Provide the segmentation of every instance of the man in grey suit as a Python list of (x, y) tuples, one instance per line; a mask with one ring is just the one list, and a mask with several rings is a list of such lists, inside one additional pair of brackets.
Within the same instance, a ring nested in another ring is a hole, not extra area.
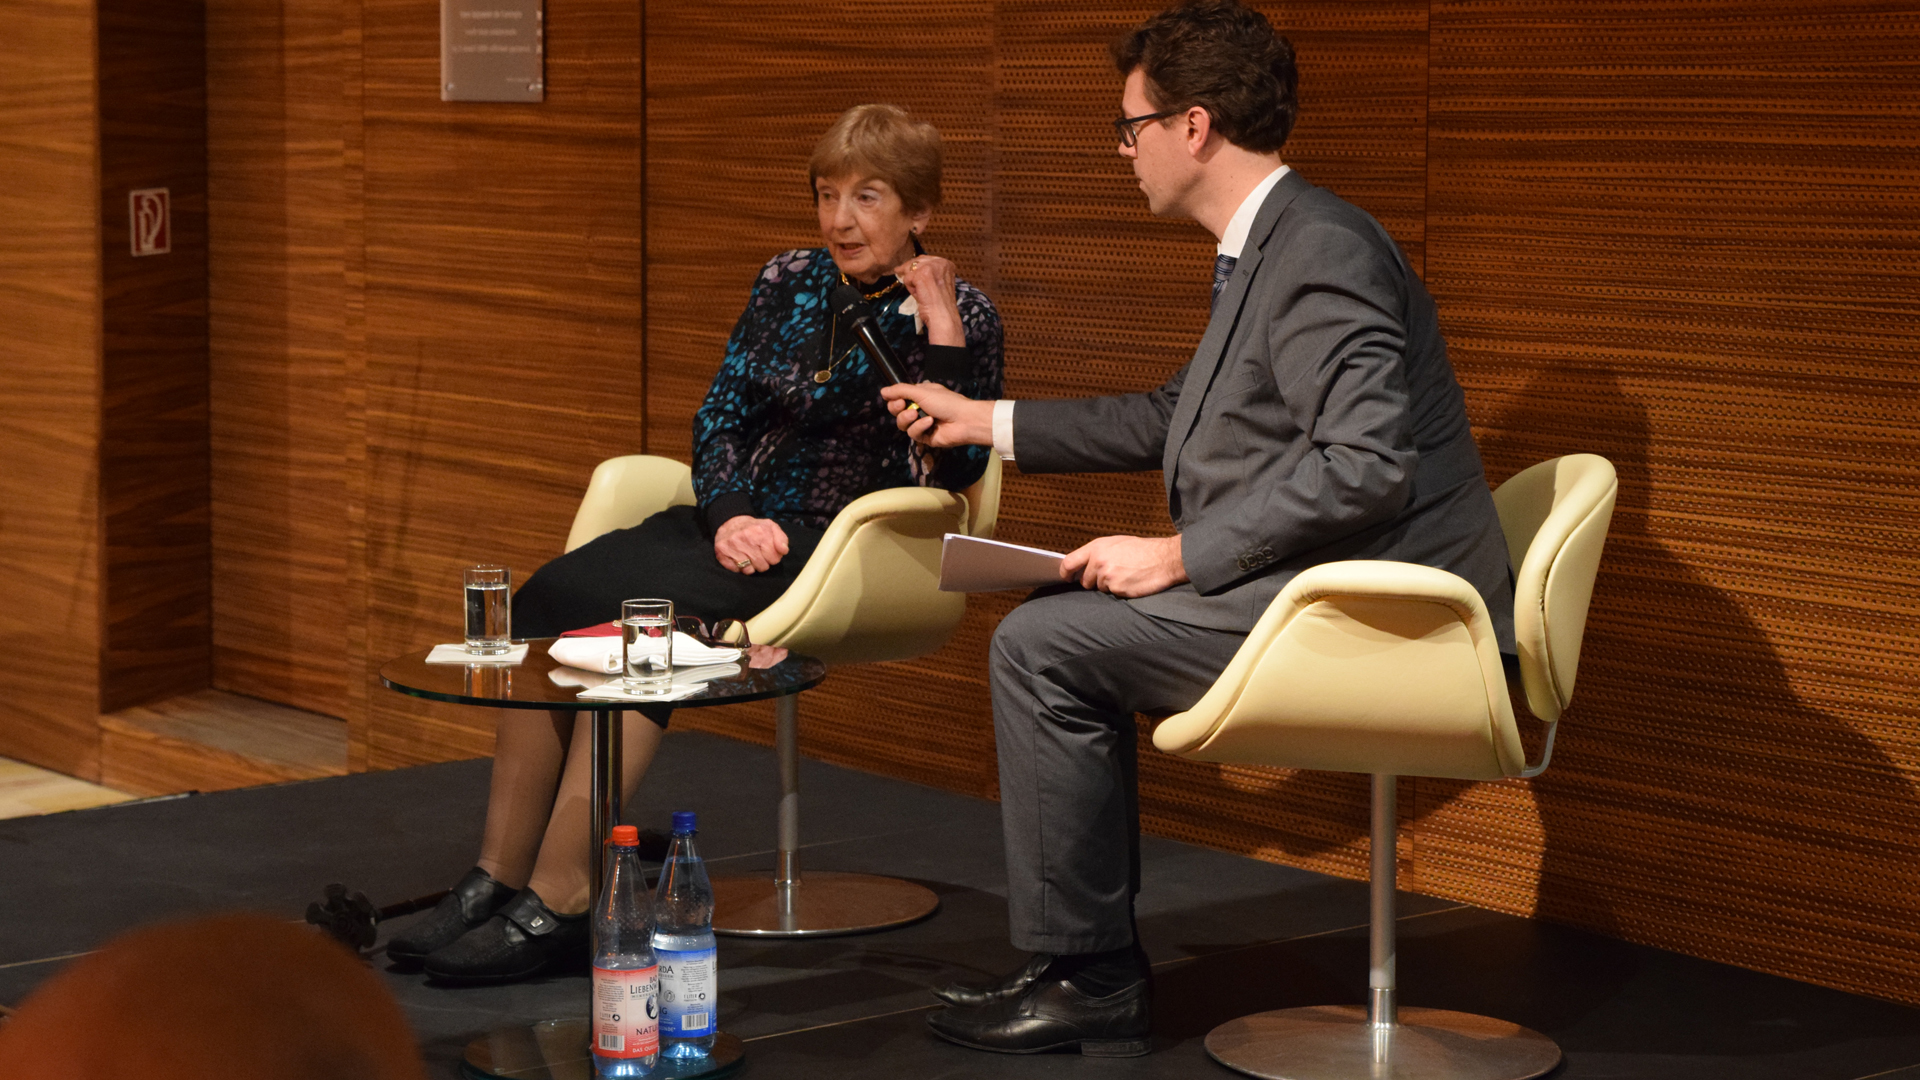
[(1147, 1052), (1149, 978), (1131, 910), (1138, 883), (1134, 713), (1171, 713), (1191, 706), (1224, 668), (1275, 595), (1303, 568), (1339, 559), (1386, 559), (1433, 565), (1462, 575), (1487, 599), (1504, 649), (1513, 650), (1507, 550), (1430, 297), (1388, 234), (1371, 216), (1290, 170), (1279, 155), (1294, 120), (1296, 77), (1291, 46), (1258, 14), (1232, 0), (1197, 0), (1152, 17), (1113, 48), (1123, 82), (1120, 154), (1129, 160), (1154, 213), (1190, 217), (1219, 239), (1212, 319), (1190, 363), (1152, 393), (1048, 401), (974, 402), (930, 383), (884, 390), (903, 430), (928, 446), (992, 445), (1026, 472), (1163, 471), (1173, 536), (1097, 538), (1065, 557), (1062, 586), (1039, 591), (997, 628), (990, 657), (1013, 941), (1036, 957), (997, 986), (936, 991), (951, 1007), (928, 1018), (940, 1036), (973, 1047), (1016, 1053), (1063, 1047), (1113, 1057)]

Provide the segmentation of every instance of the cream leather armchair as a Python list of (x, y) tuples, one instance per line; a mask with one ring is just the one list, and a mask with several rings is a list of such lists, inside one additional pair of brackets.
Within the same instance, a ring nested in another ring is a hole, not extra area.
[[(911, 659), (944, 646), (965, 613), (965, 595), (938, 590), (941, 543), (948, 531), (990, 539), (996, 524), (1002, 465), (997, 455), (990, 455), (986, 474), (963, 493), (918, 487), (885, 489), (857, 498), (834, 518), (806, 566), (780, 599), (746, 622), (753, 643), (786, 647), (833, 665)], [(932, 891), (908, 882), (868, 875), (817, 872), (802, 879), (799, 867), (798, 695), (777, 698), (775, 742), (781, 782), (775, 875), (770, 878), (716, 877), (715, 932), (754, 936), (825, 936), (901, 925), (931, 915), (939, 903)], [(636, 454), (602, 462), (594, 472), (566, 543), (569, 551), (606, 532), (632, 526), (667, 507), (695, 503), (689, 466), (671, 459)]]
[(1527, 761), (1487, 606), (1478, 593), (1458, 576), (1426, 566), (1380, 561), (1339, 562), (1307, 569), (1277, 597), (1217, 682), (1191, 709), (1162, 721), (1152, 735), (1157, 749), (1200, 760), (1372, 774), (1370, 999), (1366, 1007), (1314, 1007), (1255, 1014), (1216, 1027), (1206, 1038), (1209, 1055), (1249, 1075), (1297, 1080), (1404, 1076), (1518, 1080), (1547, 1073), (1561, 1060), (1557, 1045), (1534, 1031), (1494, 1019), (1435, 1009), (1398, 1009), (1395, 988), (1394, 900), (1397, 775), (1486, 780), (1537, 775), (1547, 766), (1558, 721), (1571, 698), (1591, 594), (1618, 486), (1612, 465), (1596, 455), (1572, 455), (1537, 464), (1503, 483), (1494, 496), (1516, 574), (1514, 614), (1523, 692), (1532, 714), (1547, 726), (1538, 762)]

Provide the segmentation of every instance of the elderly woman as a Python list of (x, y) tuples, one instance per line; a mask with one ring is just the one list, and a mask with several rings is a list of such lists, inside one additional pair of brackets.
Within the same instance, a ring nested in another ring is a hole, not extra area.
[[(541, 638), (617, 618), (621, 600), (638, 596), (671, 598), (678, 612), (709, 618), (747, 618), (769, 605), (794, 581), (834, 516), (857, 496), (882, 488), (915, 485), (962, 489), (983, 474), (988, 450), (929, 451), (900, 436), (878, 390), (888, 379), (826, 305), (832, 289), (851, 283), (865, 296), (910, 380), (936, 380), (971, 398), (992, 399), (1001, 395), (1002, 330), (992, 303), (919, 242), (940, 200), (941, 150), (939, 133), (892, 105), (863, 105), (842, 115), (812, 152), (809, 178), (824, 248), (782, 252), (763, 265), (693, 429), (694, 484), (698, 506), (668, 509), (627, 530), (607, 534), (543, 566), (514, 597), (515, 635)], [(450, 981), (507, 981), (586, 962), (588, 941), (589, 825), (588, 725), (556, 712), (548, 721), (501, 717), (481, 857), (436, 909), (390, 943), (389, 957)], [(625, 777), (631, 785), (642, 776), (660, 740), (661, 729), (630, 712), (623, 732)]]

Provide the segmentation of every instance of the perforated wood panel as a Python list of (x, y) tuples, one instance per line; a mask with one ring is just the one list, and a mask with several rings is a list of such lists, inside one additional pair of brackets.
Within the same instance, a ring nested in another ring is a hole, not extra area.
[(1434, 4), (1428, 270), (1494, 479), (1537, 459), (1582, 448), (1608, 455), (1620, 470), (1621, 497), (1593, 609), (1579, 685), (1553, 769), (1533, 785), (1421, 786), (1415, 862), (1424, 888), (1738, 963), (1904, 1000), (1920, 999), (1920, 747), (1915, 582), (1920, 567), (1920, 81), (1920, 12), (1895, 4), (1517, 3)]

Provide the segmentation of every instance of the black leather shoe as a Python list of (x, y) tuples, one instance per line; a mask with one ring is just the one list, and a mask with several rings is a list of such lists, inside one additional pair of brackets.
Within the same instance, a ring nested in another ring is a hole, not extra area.
[(1051, 953), (1036, 953), (1022, 967), (994, 984), (985, 987), (975, 988), (956, 983), (931, 990), (934, 996), (951, 1005), (966, 1008), (978, 1008), (998, 1001), (1017, 997), (1044, 974), (1055, 958)]
[(948, 1008), (930, 1015), (927, 1022), (936, 1035), (960, 1045), (995, 1052), (1020, 1054), (1075, 1049), (1085, 1056), (1126, 1057), (1146, 1055), (1150, 1050), (1149, 981), (1144, 978), (1108, 997), (1090, 998), (1066, 980), (1046, 979), (1035, 982), (1017, 998), (1005, 999), (977, 1008)]
[(584, 969), (588, 958), (590, 934), (589, 911), (564, 917), (551, 911), (531, 888), (521, 890), (511, 903), (456, 941), (429, 954), (423, 963), (427, 974), (438, 980), (459, 983), (500, 983), (520, 980), (551, 970)]
[(473, 928), (483, 923), (516, 895), (517, 890), (500, 883), (481, 868), (474, 866), (426, 916), (417, 920), (402, 934), (392, 939), (386, 947), (387, 956), (398, 965), (416, 969), (429, 953), (452, 943)]

